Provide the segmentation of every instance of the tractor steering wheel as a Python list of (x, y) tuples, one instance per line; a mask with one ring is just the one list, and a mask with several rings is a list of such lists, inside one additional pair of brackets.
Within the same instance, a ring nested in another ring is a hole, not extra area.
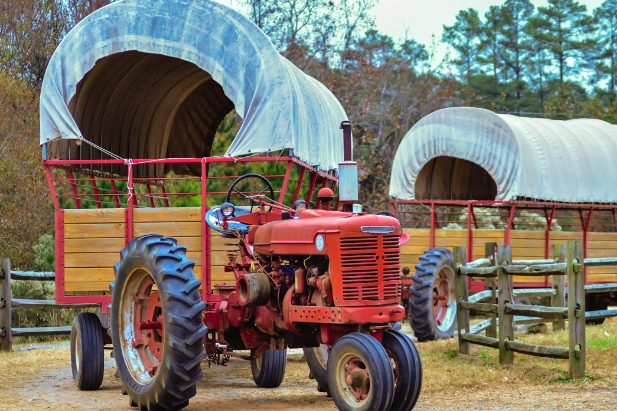
[[(251, 173), (238, 177), (232, 184), (228, 191), (227, 198), (227, 202), (234, 204), (237, 204), (232, 201), (232, 195), (237, 194), (250, 201), (251, 205), (250, 213), (255, 205), (259, 205), (259, 202), (251, 198), (251, 195), (261, 195), (267, 192), (266, 197), (274, 202), (274, 191), (270, 182), (264, 176), (257, 174)], [(237, 189), (236, 188), (242, 181), (249, 178), (253, 179), (260, 180), (260, 184), (255, 186), (255, 190), (248, 192), (244, 192)], [(265, 187), (262, 190), (261, 187)]]

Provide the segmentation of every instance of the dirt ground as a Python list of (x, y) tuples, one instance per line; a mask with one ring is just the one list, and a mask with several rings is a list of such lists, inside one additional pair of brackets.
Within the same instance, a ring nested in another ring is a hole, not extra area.
[[(617, 365), (614, 360), (617, 349), (617, 322), (613, 321), (600, 327), (588, 327), (588, 345), (587, 378), (575, 382), (567, 378), (568, 362), (517, 355), (513, 366), (499, 367), (496, 350), (478, 348), (469, 356), (456, 355), (458, 344), (456, 339), (419, 344), (424, 366), (423, 392), (415, 410), (617, 410)], [(69, 348), (61, 348), (0, 353), (0, 410), (130, 410), (127, 397), (120, 394), (120, 382), (114, 377), (113, 360), (107, 359), (107, 369), (102, 389), (85, 393), (76, 389), (71, 379), (69, 364)], [(198, 385), (198, 393), (186, 410), (218, 410), (223, 411), (262, 410), (336, 410), (332, 401), (325, 394), (317, 392), (315, 383), (307, 378), (308, 368), (299, 355), (289, 355), (284, 383), (277, 389), (257, 389), (251, 378), (250, 363), (234, 358), (224, 367), (203, 363), (204, 377)], [(519, 337), (522, 341), (565, 345), (567, 332)]]

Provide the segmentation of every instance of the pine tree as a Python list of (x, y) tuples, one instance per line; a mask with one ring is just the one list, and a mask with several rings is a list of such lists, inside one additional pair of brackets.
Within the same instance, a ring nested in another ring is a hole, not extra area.
[(501, 7), (497, 6), (491, 6), (489, 10), (485, 14), (486, 21), (481, 25), (479, 49), (481, 53), (479, 57), (479, 61), (488, 66), (488, 71), (492, 72), (494, 84), (499, 84), (498, 72), (501, 67), (501, 54), (502, 49), (501, 44), (502, 14)]
[[(579, 74), (596, 42), (591, 37), (596, 30), (595, 19), (587, 13), (587, 7), (574, 0), (549, 0), (549, 7), (539, 7), (537, 16), (530, 20), (534, 35), (534, 40), (546, 45), (553, 59), (557, 65), (559, 73), (559, 85), (561, 88), (568, 77), (573, 77)], [(570, 66), (568, 61), (574, 61), (574, 66)]]
[(444, 26), (443, 41), (449, 44), (456, 50), (459, 55), (459, 59), (453, 62), (460, 67), (462, 77), (469, 83), (470, 78), (477, 71), (480, 28), (481, 22), (477, 10), (471, 8), (467, 10), (461, 10), (457, 15), (455, 24), (451, 26)]
[[(508, 85), (508, 89), (514, 92), (516, 100), (520, 100), (526, 85), (523, 79), (524, 73), (524, 63), (532, 48), (532, 41), (526, 30), (528, 21), (534, 10), (533, 4), (528, 0), (507, 0), (501, 10), (503, 19), (501, 29), (502, 39), (501, 43), (503, 47), (504, 57), (506, 67), (505, 70), (510, 70), (513, 74), (513, 81)], [(520, 101), (514, 105), (520, 106)]]
[(593, 12), (598, 22), (599, 29), (597, 35), (598, 47), (599, 53), (596, 68), (602, 79), (608, 78), (608, 85), (607, 92), (609, 93), (611, 102), (615, 99), (617, 70), (617, 0), (607, 0), (598, 8)]

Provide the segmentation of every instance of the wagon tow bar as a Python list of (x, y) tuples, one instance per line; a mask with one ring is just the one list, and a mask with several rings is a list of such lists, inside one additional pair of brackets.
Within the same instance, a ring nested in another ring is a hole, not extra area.
[(233, 353), (227, 350), (227, 346), (222, 344), (216, 343), (216, 348), (214, 353), (208, 354), (206, 358), (208, 363), (208, 368), (210, 368), (212, 363), (216, 365), (222, 366), (226, 366), (226, 365)]

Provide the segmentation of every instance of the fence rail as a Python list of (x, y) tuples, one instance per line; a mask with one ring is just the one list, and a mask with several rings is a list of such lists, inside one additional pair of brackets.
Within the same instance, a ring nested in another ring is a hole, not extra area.
[(12, 298), (11, 284), (11, 280), (44, 281), (55, 281), (55, 273), (47, 272), (11, 271), (11, 261), (7, 258), (2, 261), (2, 267), (0, 270), (0, 351), (11, 351), (13, 343), (13, 336), (38, 336), (47, 335), (54, 336), (71, 334), (71, 326), (49, 327), (19, 328), (12, 327), (12, 322), (11, 317), (13, 308), (33, 308), (42, 307), (58, 309), (59, 308), (91, 308), (96, 307), (100, 308), (100, 304), (77, 304), (57, 303), (53, 300), (41, 300)]
[[(477, 262), (467, 264), (465, 260), (466, 252), (465, 247), (456, 247), (454, 253), (456, 272), (455, 280), (457, 288), (459, 352), (469, 355), (472, 343), (498, 349), (500, 364), (508, 364), (513, 362), (515, 352), (531, 355), (569, 360), (571, 378), (582, 378), (585, 374), (586, 343), (585, 338), (585, 288), (583, 247), (581, 241), (570, 241), (567, 246), (554, 247), (554, 259), (538, 260), (513, 260), (510, 245), (499, 246), (495, 243), (486, 243), (486, 257)], [(514, 324), (524, 322), (531, 323), (546, 320), (553, 320), (555, 329), (563, 329), (567, 318), (569, 327), (569, 346), (559, 347), (523, 343), (514, 340)], [(552, 275), (552, 289), (520, 290), (513, 290), (513, 275), (543, 276)], [(487, 290), (469, 299), (465, 277), (482, 277), (487, 279)], [(551, 306), (517, 304), (514, 298), (521, 295), (534, 296), (551, 296)], [(478, 326), (470, 327), (470, 310), (487, 314), (490, 318)], [(610, 264), (617, 259), (603, 259), (602, 263)], [(566, 276), (568, 281), (568, 296), (566, 305), (566, 291), (565, 282)], [(486, 336), (477, 334), (482, 330), (486, 330)]]

